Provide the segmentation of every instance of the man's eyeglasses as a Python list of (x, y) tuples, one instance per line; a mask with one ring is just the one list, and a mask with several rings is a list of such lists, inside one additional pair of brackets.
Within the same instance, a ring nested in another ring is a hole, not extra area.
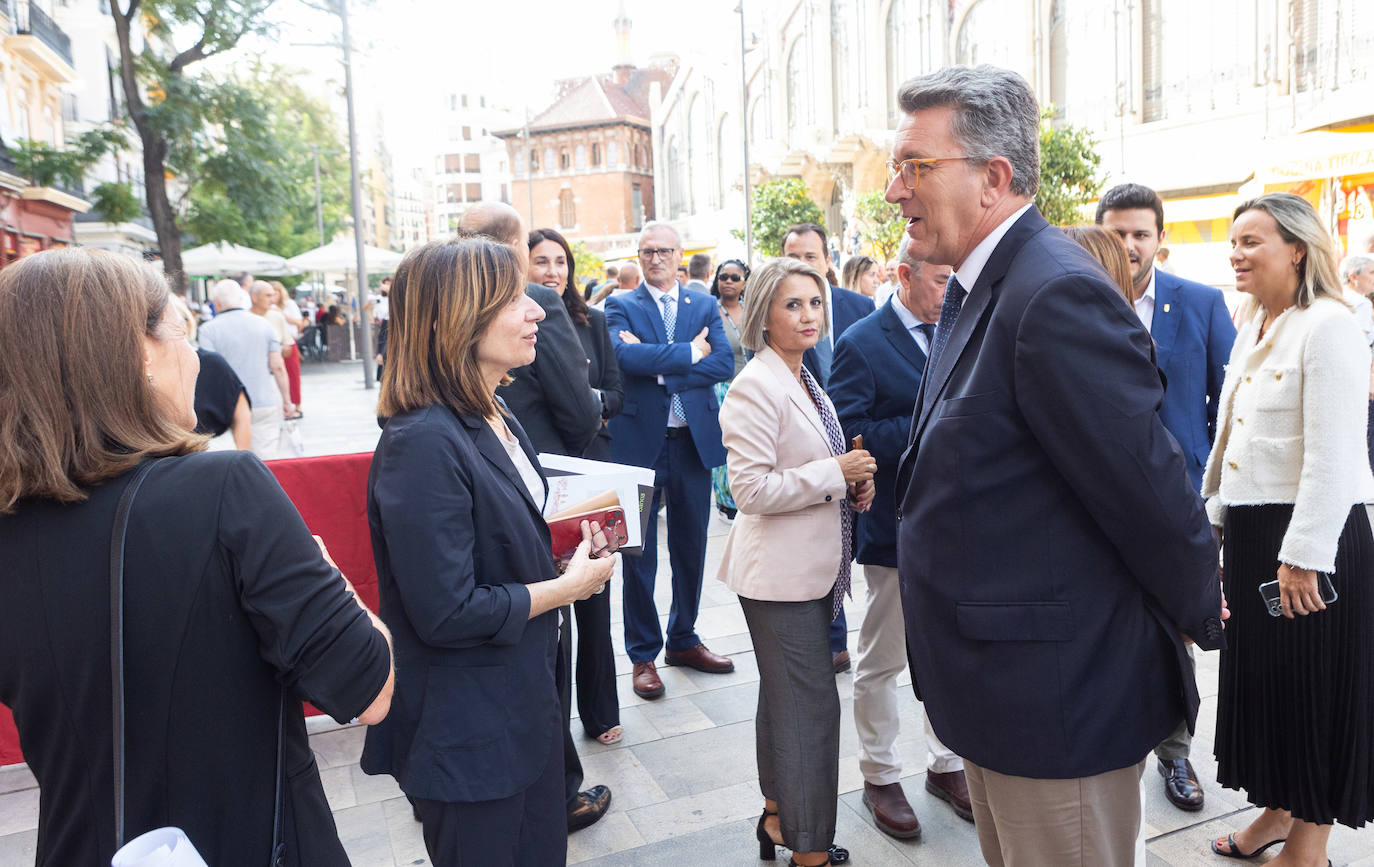
[(904, 186), (909, 190), (919, 189), (922, 171), (925, 167), (944, 161), (968, 160), (968, 156), (954, 156), (952, 157), (930, 158), (915, 158), (888, 162), (889, 178), (889, 183), (900, 175)]
[(640, 257), (647, 260), (668, 258), (672, 254), (676, 252), (676, 248), (645, 248), (638, 251)]
[(727, 273), (723, 273), (718, 275), (717, 279), (722, 282), (740, 282), (744, 279), (743, 275)]

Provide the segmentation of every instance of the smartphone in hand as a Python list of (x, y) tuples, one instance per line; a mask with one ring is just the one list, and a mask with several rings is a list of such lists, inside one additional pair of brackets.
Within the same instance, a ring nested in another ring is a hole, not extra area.
[[(1273, 580), (1260, 585), (1258, 589), (1264, 601), (1269, 615), (1275, 617), (1282, 616), (1281, 594), (1278, 580)], [(1325, 604), (1329, 605), (1335, 602), (1339, 597), (1328, 573), (1318, 573), (1318, 590), (1320, 597)]]

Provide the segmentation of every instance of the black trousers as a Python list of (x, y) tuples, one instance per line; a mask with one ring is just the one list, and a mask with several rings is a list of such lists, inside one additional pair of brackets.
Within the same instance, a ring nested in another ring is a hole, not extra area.
[(560, 788), (563, 766), (561, 745), (556, 742), (550, 746), (548, 762), (543, 773), (530, 787), (510, 797), (491, 801), (459, 803), (412, 798), (411, 802), (422, 823), (422, 832), (431, 863), (436, 867), (543, 867), (566, 864), (567, 842), (566, 809)]
[(573, 608), (577, 629), (575, 680), (576, 700), (582, 727), (588, 737), (594, 738), (620, 724), (614, 655), (611, 634), (611, 594), (609, 584), (605, 590), (585, 600), (575, 602)]
[[(573, 808), (584, 779), (584, 774), (571, 732), (571, 621), (572, 609), (565, 606), (561, 612), (562, 622), (560, 626), (558, 651), (555, 674), (564, 723), (563, 729), (564, 739), (563, 747), (564, 793), (566, 810)], [(566, 811), (561, 824), (566, 833)]]

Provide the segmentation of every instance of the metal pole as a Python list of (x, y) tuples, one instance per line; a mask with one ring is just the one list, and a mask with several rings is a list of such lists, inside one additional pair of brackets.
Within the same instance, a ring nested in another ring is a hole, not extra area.
[(375, 372), (372, 346), (370, 316), (364, 308), (366, 296), (364, 286), (367, 279), (364, 244), (362, 234), (361, 193), (351, 66), (351, 50), (347, 4), (348, 0), (338, 0), (338, 10), (341, 18), (350, 160), (352, 211), (356, 251), (356, 273), (355, 296), (357, 304), (363, 353), (364, 389), (373, 389)]
[(743, 145), (743, 184), (745, 199), (745, 209), (746, 263), (752, 263), (753, 244), (752, 233), (752, 192), (749, 162), (748, 98), (746, 52), (746, 32), (743, 0), (741, 0), (736, 10), (740, 17), (741, 102), (742, 101), (741, 124), (741, 138)]
[(318, 145), (313, 145), (313, 152), (315, 197), (317, 217), (317, 229), (320, 247), (325, 244), (323, 215), (322, 214), (322, 192), (320, 170), (320, 150)]

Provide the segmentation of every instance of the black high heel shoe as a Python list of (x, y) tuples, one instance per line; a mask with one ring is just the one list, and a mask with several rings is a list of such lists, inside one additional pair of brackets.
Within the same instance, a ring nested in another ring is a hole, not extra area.
[[(760, 859), (766, 861), (774, 861), (776, 857), (776, 849), (779, 844), (775, 843), (765, 829), (765, 822), (767, 817), (777, 815), (776, 811), (770, 811), (765, 808), (760, 816), (756, 830), (756, 837), (760, 845)], [(828, 862), (820, 867), (844, 863), (849, 860), (850, 854), (848, 850), (842, 847), (831, 845), (828, 851)], [(789, 867), (800, 867), (793, 859), (789, 858)]]

